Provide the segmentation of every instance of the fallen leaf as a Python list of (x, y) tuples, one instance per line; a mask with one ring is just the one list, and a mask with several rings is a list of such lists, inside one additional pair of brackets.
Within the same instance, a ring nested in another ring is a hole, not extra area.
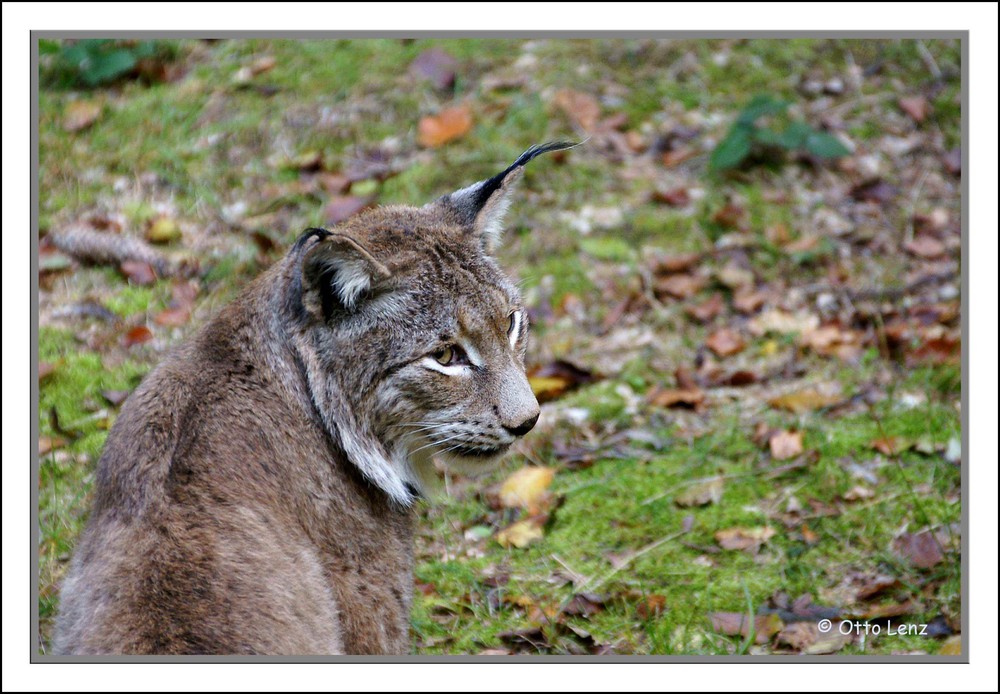
[(418, 143), (425, 147), (439, 147), (463, 136), (472, 129), (473, 123), (471, 108), (467, 105), (460, 105), (444, 109), (435, 115), (429, 115), (420, 119), (418, 126)]
[(638, 617), (643, 620), (647, 620), (664, 612), (666, 608), (666, 597), (658, 594), (647, 595), (636, 607), (636, 612)]
[(678, 299), (687, 299), (699, 291), (705, 286), (706, 282), (705, 278), (697, 275), (683, 274), (673, 274), (668, 276), (659, 278), (655, 281), (654, 291), (658, 297), (668, 295)]
[(68, 442), (65, 438), (59, 437), (40, 436), (38, 446), (39, 456), (44, 456), (56, 449), (66, 446)]
[(324, 209), (324, 217), (329, 225), (335, 225), (348, 219), (371, 205), (372, 201), (371, 197), (366, 197), (350, 195), (338, 195), (330, 198)]
[(665, 168), (671, 168), (681, 163), (698, 155), (699, 151), (692, 147), (680, 147), (680, 148), (663, 152), (661, 160)]
[(566, 615), (589, 617), (604, 610), (605, 604), (605, 599), (594, 593), (586, 592), (573, 595), (562, 611)]
[(38, 376), (39, 382), (43, 382), (54, 373), (56, 369), (56, 365), (52, 363), (39, 361), (38, 364)]
[(767, 402), (773, 407), (799, 414), (827, 407), (842, 402), (843, 398), (835, 384), (830, 384), (823, 387), (811, 387), (772, 398)]
[(752, 627), (754, 634), (754, 642), (758, 644), (765, 644), (777, 633), (783, 629), (784, 624), (780, 617), (774, 614), (764, 615), (756, 615), (751, 619), (746, 613), (732, 612), (711, 612), (709, 616), (713, 630), (724, 635), (749, 637)]
[(75, 100), (66, 105), (63, 116), (63, 128), (69, 132), (78, 132), (87, 128), (94, 124), (101, 114), (102, 110), (101, 105), (94, 101), (80, 100)]
[(893, 200), (899, 192), (897, 188), (881, 179), (875, 179), (856, 185), (851, 189), (850, 194), (854, 199), (863, 202), (871, 202), (883, 204), (887, 203)]
[(552, 496), (548, 489), (554, 478), (555, 472), (553, 468), (534, 466), (525, 466), (507, 477), (500, 489), (499, 496), (501, 504), (504, 508), (524, 508), (531, 516), (540, 513), (550, 502)]
[(409, 73), (428, 80), (439, 90), (449, 90), (454, 87), (456, 76), (455, 68), (457, 64), (456, 59), (443, 49), (435, 47), (422, 52), (412, 61), (409, 67)]
[(795, 457), (799, 455), (803, 452), (803, 433), (800, 431), (793, 431), (783, 430), (775, 433), (771, 436), (768, 442), (772, 457), (776, 460), (787, 460)]
[(828, 324), (805, 332), (800, 335), (799, 342), (801, 346), (809, 348), (818, 354), (825, 356), (834, 356), (844, 361), (852, 361), (860, 357), (862, 350), (862, 336), (858, 331), (846, 330), (835, 324)]
[(687, 307), (686, 311), (691, 317), (700, 322), (705, 323), (709, 322), (718, 316), (725, 309), (725, 303), (721, 293), (716, 292), (708, 299), (702, 303)]
[(168, 308), (158, 314), (154, 318), (154, 322), (158, 325), (168, 327), (180, 327), (186, 325), (190, 319), (190, 309), (183, 307), (177, 307), (173, 308)]
[(801, 527), (801, 532), (803, 541), (808, 545), (815, 545), (819, 540), (819, 536), (806, 525), (804, 523)]
[(506, 528), (496, 533), (495, 540), (503, 547), (508, 548), (512, 547), (523, 548), (534, 542), (543, 538), (544, 534), (542, 526), (536, 519), (529, 518), (524, 520), (518, 521)]
[(148, 327), (144, 326), (138, 326), (129, 330), (124, 336), (122, 342), (126, 348), (145, 343), (151, 340), (153, 336)]
[(147, 262), (132, 260), (123, 260), (120, 265), (120, 269), (130, 283), (142, 286), (147, 286), (155, 283), (157, 279), (157, 274), (151, 264)]
[(655, 389), (648, 398), (650, 404), (660, 407), (685, 407), (697, 409), (703, 403), (705, 395), (703, 391), (697, 387), (691, 388), (669, 389)]
[(553, 103), (569, 117), (571, 121), (587, 132), (594, 132), (601, 114), (601, 108), (596, 98), (588, 94), (568, 89), (563, 89), (556, 92), (554, 96)]
[(169, 217), (163, 216), (156, 219), (149, 227), (146, 232), (146, 238), (150, 243), (163, 244), (173, 242), (181, 239), (181, 229), (175, 220)]
[(899, 107), (917, 123), (922, 123), (927, 117), (930, 111), (930, 105), (927, 99), (922, 96), (918, 95), (910, 97), (900, 97), (897, 102)]
[(703, 506), (721, 501), (724, 485), (724, 477), (714, 477), (690, 486), (674, 498), (674, 503), (680, 507), (688, 507)]
[(851, 638), (850, 634), (841, 634), (839, 628), (840, 622), (833, 622), (829, 631), (825, 633), (820, 632), (817, 623), (801, 621), (788, 624), (778, 635), (776, 640), (778, 644), (786, 645), (793, 649), (806, 654), (816, 655), (833, 653), (840, 650), (850, 642)]
[(755, 290), (752, 286), (743, 286), (737, 288), (733, 293), (733, 307), (742, 314), (749, 315), (755, 313), (762, 307), (767, 300), (767, 296), (764, 292)]
[(899, 555), (917, 568), (928, 569), (942, 562), (944, 558), (940, 544), (934, 533), (929, 530), (924, 530), (917, 533), (905, 533), (896, 538), (892, 544), (893, 550)]
[(717, 281), (724, 286), (734, 290), (738, 288), (752, 286), (755, 281), (754, 273), (750, 270), (733, 263), (729, 263), (715, 271), (715, 276)]
[(748, 327), (751, 333), (757, 336), (761, 336), (770, 333), (788, 334), (797, 333), (802, 334), (816, 329), (819, 325), (819, 319), (817, 315), (804, 311), (792, 313), (779, 309), (771, 309), (755, 317), (748, 322)]
[(850, 502), (869, 499), (874, 497), (875, 493), (871, 490), (865, 487), (858, 485), (856, 485), (843, 494), (843, 499)]
[(102, 397), (112, 405), (117, 407), (121, 405), (127, 398), (130, 395), (131, 391), (125, 390), (102, 390), (101, 393)]
[(727, 357), (738, 353), (744, 350), (746, 346), (745, 342), (737, 331), (727, 328), (723, 328), (716, 331), (709, 336), (706, 341), (706, 346), (714, 352), (718, 357)]
[(910, 447), (912, 443), (896, 437), (886, 437), (876, 439), (870, 442), (870, 446), (884, 455), (891, 457), (896, 455), (904, 451)]
[(683, 272), (691, 269), (701, 261), (702, 257), (701, 253), (689, 253), (678, 255), (669, 255), (662, 253), (655, 253), (649, 260), (650, 271), (656, 275), (663, 275)]
[(658, 202), (674, 207), (682, 207), (688, 205), (691, 199), (687, 188), (683, 187), (678, 187), (667, 190), (656, 189), (653, 194), (653, 199)]
[(733, 203), (729, 203), (715, 212), (712, 217), (712, 221), (724, 228), (729, 229), (736, 229), (740, 228), (746, 213), (746, 209)]
[(532, 368), (528, 372), (529, 382), (536, 397), (541, 402), (546, 402), (554, 399), (579, 386), (595, 382), (600, 379), (599, 375), (563, 360), (555, 360), (549, 363)]
[(944, 255), (946, 250), (944, 244), (935, 238), (927, 234), (920, 234), (904, 244), (904, 249), (911, 254), (924, 259), (935, 259)]
[(755, 550), (774, 536), (776, 531), (768, 526), (750, 528), (736, 527), (717, 531), (714, 536), (717, 542), (724, 550)]

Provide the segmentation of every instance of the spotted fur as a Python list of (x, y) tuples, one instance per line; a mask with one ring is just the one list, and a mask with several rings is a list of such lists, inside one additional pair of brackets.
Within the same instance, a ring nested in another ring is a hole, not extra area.
[(523, 370), (528, 322), (517, 289), (490, 257), (510, 185), (525, 163), (541, 152), (568, 146), (559, 143), (529, 150), (502, 174), (421, 207), (387, 207), (366, 211), (332, 230), (308, 229), (283, 259), (254, 281), (234, 302), (150, 373), (125, 404), (98, 463), (93, 511), (64, 582), (54, 644), (56, 654), (366, 654), (407, 652), (412, 573), (412, 504), (434, 477), (433, 458), (466, 473), (490, 468), (536, 421), (539, 409)]

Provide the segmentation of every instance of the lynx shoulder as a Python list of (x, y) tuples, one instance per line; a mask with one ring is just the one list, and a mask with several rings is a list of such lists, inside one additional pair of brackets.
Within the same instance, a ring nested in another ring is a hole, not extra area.
[(364, 212), (332, 230), (309, 229), (280, 260), (151, 373), (127, 401), (110, 434), (96, 473), (94, 506), (63, 585), (53, 650), (58, 654), (373, 654), (407, 652), (413, 556), (413, 503), (432, 479), (434, 457), (464, 473), (489, 469), (537, 420), (539, 409), (523, 371), (528, 321), (516, 287), (492, 260), (511, 186), (531, 158), (572, 145), (552, 143), (529, 149), (503, 172), (420, 207), (385, 207)]

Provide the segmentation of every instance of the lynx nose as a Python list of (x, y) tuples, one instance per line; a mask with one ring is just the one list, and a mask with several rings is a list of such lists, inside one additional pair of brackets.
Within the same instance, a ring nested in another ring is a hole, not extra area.
[(535, 415), (524, 421), (519, 425), (515, 427), (509, 427), (505, 425), (504, 428), (510, 433), (516, 436), (523, 436), (533, 428), (539, 417), (539, 413), (536, 413)]

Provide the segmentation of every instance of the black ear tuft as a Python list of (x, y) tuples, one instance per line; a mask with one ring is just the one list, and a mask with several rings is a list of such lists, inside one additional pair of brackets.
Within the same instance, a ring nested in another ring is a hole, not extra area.
[(498, 242), (503, 215), (508, 205), (507, 195), (513, 182), (517, 179), (523, 168), (529, 161), (544, 153), (576, 147), (579, 143), (561, 141), (532, 146), (523, 153), (508, 167), (503, 171), (490, 178), (457, 191), (442, 198), (440, 202), (450, 207), (463, 223), (469, 225), (481, 239), (485, 252), (492, 252)]
[(538, 156), (548, 152), (568, 149), (574, 147), (579, 143), (561, 141), (559, 142), (552, 142), (540, 145), (533, 145), (523, 153), (506, 169), (500, 173), (478, 184), (467, 201), (468, 208), (473, 209), (477, 212), (483, 208), (489, 200), (502, 186), (505, 180), (512, 174), (523, 167), (529, 162)]

